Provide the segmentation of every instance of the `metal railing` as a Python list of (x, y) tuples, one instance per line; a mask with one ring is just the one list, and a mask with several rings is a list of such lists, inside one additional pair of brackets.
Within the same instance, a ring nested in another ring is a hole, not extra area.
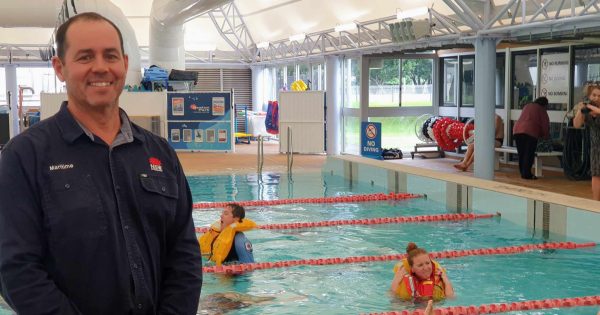
[(292, 130), (290, 126), (288, 126), (287, 133), (287, 160), (288, 174), (291, 174), (292, 170), (293, 162), (293, 144), (292, 146), (293, 139), (292, 134)]
[(258, 140), (257, 151), (258, 149), (257, 156), (257, 169), (259, 174), (262, 173), (262, 170), (264, 162), (264, 145), (263, 147), (264, 140), (261, 134), (258, 136)]

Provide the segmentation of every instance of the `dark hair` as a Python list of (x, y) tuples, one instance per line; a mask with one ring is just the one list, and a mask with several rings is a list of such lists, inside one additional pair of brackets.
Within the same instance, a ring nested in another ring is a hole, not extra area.
[(428, 254), (426, 250), (418, 247), (415, 243), (411, 242), (409, 242), (406, 248), (407, 256), (407, 261), (412, 268), (414, 256), (415, 257), (422, 254)]
[(66, 35), (68, 30), (72, 24), (80, 20), (87, 21), (104, 21), (110, 24), (117, 32), (119, 38), (121, 51), (123, 55), (125, 54), (123, 44), (123, 38), (121, 32), (117, 26), (113, 22), (101, 15), (97, 13), (93, 12), (85, 12), (72, 17), (64, 23), (57, 29), (55, 37), (57, 55), (60, 59), (64, 61), (65, 54), (68, 46)]
[(245, 216), (245, 209), (240, 205), (236, 203), (230, 203), (226, 205), (232, 210), (232, 213), (233, 217), (238, 218), (239, 218), (239, 221), (242, 222), (242, 220)]
[(535, 99), (534, 103), (536, 103), (544, 107), (548, 107), (547, 106), (549, 102), (547, 98), (545, 97), (540, 97), (536, 99)]

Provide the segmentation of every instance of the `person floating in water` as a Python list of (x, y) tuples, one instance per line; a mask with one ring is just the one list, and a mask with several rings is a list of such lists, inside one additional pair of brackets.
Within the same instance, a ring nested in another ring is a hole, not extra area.
[(218, 266), (224, 263), (253, 263), (254, 261), (252, 244), (246, 237), (243, 232), (256, 228), (256, 223), (249, 219), (245, 218), (245, 210), (240, 204), (230, 203), (225, 206), (221, 215), (220, 220), (212, 224), (210, 230), (200, 236), (198, 240), (200, 244), (202, 254), (207, 255), (209, 260), (214, 262)]
[(445, 271), (436, 261), (432, 260), (426, 250), (419, 248), (416, 244), (411, 242), (406, 248), (407, 256), (394, 267), (395, 276), (391, 284), (391, 291), (404, 300), (412, 300), (418, 302), (424, 302), (430, 300), (438, 301), (447, 298), (455, 297), (453, 287)]

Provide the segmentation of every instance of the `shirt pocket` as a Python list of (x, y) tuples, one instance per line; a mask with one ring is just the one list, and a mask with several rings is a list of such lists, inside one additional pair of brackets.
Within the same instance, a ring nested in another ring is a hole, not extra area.
[(140, 203), (142, 206), (141, 213), (149, 219), (152, 220), (158, 220), (164, 222), (165, 218), (169, 223), (173, 220), (175, 215), (179, 193), (176, 177), (165, 175), (160, 176), (151, 174), (142, 173), (139, 177), (143, 193), (142, 192)]
[(107, 220), (99, 193), (92, 180), (90, 175), (80, 176), (65, 177), (51, 180), (50, 184), (45, 193), (45, 208), (46, 225), (49, 230), (49, 237), (51, 241), (60, 243), (65, 241), (86, 239), (92, 237), (98, 237), (107, 233)]

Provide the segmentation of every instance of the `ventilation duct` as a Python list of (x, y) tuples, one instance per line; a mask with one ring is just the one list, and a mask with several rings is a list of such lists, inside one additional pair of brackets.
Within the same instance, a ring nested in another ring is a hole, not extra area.
[(149, 50), (149, 61), (151, 65), (156, 65), (166, 69), (176, 69), (185, 70), (184, 28), (184, 23), (215, 8), (223, 5), (233, 0), (181, 0), (177, 1), (169, 0), (154, 0), (152, 6), (150, 17)]

